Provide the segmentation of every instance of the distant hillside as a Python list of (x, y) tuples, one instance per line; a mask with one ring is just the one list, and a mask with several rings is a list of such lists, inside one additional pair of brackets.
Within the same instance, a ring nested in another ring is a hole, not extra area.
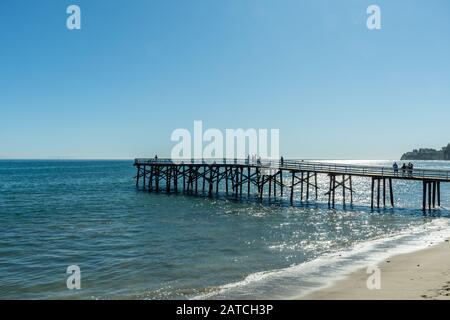
[(445, 148), (444, 146), (441, 150), (437, 150), (428, 148), (415, 149), (411, 152), (408, 152), (402, 155), (401, 160), (450, 160), (450, 142)]

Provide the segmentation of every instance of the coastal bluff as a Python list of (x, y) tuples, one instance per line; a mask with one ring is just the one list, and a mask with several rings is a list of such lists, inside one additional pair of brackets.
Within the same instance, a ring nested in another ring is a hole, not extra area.
[(430, 149), (432, 148), (426, 148), (414, 149), (413, 151), (405, 153), (402, 155), (401, 160), (450, 160), (450, 143), (445, 147), (444, 147), (440, 150)]

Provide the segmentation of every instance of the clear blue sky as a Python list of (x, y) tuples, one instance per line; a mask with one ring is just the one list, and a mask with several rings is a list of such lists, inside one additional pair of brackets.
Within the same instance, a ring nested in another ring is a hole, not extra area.
[[(0, 158), (37, 158), (60, 157), (99, 158), (130, 158), (157, 154), (169, 156), (172, 145), (170, 134), (176, 128), (192, 128), (194, 120), (203, 120), (206, 128), (280, 128), (281, 153), (286, 157), (364, 159), (392, 159), (413, 148), (424, 146), (439, 148), (450, 141), (450, 1), (312, 0), (80, 0), (0, 0)], [(82, 31), (69, 31), (66, 27), (66, 7), (71, 4), (80, 5), (82, 12)], [(370, 31), (366, 28), (366, 8), (371, 4), (380, 5), (382, 13), (382, 30)]]

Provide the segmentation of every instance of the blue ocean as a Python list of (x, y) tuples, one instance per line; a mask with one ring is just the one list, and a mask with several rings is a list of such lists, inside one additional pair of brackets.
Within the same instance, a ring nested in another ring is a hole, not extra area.
[[(303, 203), (297, 199), (292, 207), (288, 199), (279, 197), (261, 202), (252, 196), (239, 199), (221, 194), (211, 197), (145, 192), (136, 189), (134, 177), (136, 172), (132, 161), (89, 161), (85, 160), (19, 161), (2, 160), (0, 164), (0, 299), (264, 299), (295, 298), (328, 284), (352, 270), (377, 262), (392, 254), (421, 249), (450, 237), (449, 219), (450, 187), (442, 185), (442, 207), (429, 213), (422, 213), (422, 184), (417, 182), (394, 181), (396, 207), (370, 211), (370, 180), (354, 177), (354, 206), (328, 208), (325, 194), (328, 181), (325, 176), (319, 178), (319, 200)], [(66, 267), (77, 264), (81, 272), (81, 290), (68, 290)], [(433, 168), (450, 170), (450, 162), (415, 162), (415, 168)], [(392, 161), (353, 161), (352, 163), (392, 166)]]

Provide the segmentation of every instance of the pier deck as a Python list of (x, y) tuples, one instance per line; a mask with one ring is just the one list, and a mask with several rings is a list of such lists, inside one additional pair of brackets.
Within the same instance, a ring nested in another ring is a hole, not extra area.
[(142, 180), (142, 188), (151, 192), (163, 190), (159, 187), (163, 185), (166, 192), (178, 192), (180, 186), (181, 190), (198, 194), (200, 182), (203, 193), (207, 185), (209, 195), (222, 189), (227, 194), (231, 192), (242, 197), (244, 186), (249, 196), (255, 187), (260, 199), (263, 199), (265, 187), (268, 186), (268, 197), (277, 196), (277, 185), (279, 189), (279, 193), (282, 197), (285, 189), (289, 192), (291, 205), (294, 201), (296, 189), (300, 189), (300, 201), (309, 200), (312, 193), (317, 200), (318, 192), (317, 175), (325, 175), (329, 177), (328, 189), (326, 193), (329, 206), (335, 207), (336, 190), (341, 190), (344, 207), (347, 202), (353, 203), (353, 190), (352, 177), (366, 177), (371, 179), (371, 208), (385, 206), (389, 194), (390, 205), (394, 208), (394, 199), (393, 180), (400, 180), (423, 181), (423, 210), (439, 207), (441, 203), (441, 183), (450, 182), (450, 171), (427, 169), (400, 170), (396, 171), (391, 167), (355, 165), (328, 163), (288, 159), (281, 161), (242, 159), (193, 159), (181, 160), (142, 158), (135, 160), (134, 166), (137, 166), (136, 184), (138, 188)]

